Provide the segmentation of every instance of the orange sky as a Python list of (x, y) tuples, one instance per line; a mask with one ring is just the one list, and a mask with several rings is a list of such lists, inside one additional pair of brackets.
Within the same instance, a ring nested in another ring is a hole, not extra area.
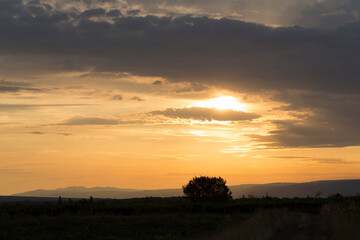
[(41, 188), (48, 189), (71, 186), (106, 186), (143, 189), (179, 188), (195, 175), (222, 176), (231, 185), (254, 183), (289, 182), (359, 178), (360, 166), (360, 94), (358, 56), (360, 45), (357, 40), (360, 9), (352, 0), (342, 3), (328, 0), (287, 1), (283, 0), (225, 1), (220, 9), (218, 1), (209, 1), (207, 5), (200, 1), (136, 1), (94, 1), (83, 2), (45, 0), (41, 1), (0, 2), (0, 40), (0, 195), (12, 194)]
[[(149, 92), (141, 95), (142, 101), (130, 100), (139, 93), (130, 90), (125, 92), (106, 88), (101, 89), (97, 87), (75, 88), (68, 92), (69, 87), (63, 86), (61, 90), (49, 86), (48, 91), (41, 93), (26, 92), (19, 94), (7, 93), (2, 95), (2, 106), (8, 105), (15, 108), (3, 110), (1, 115), (0, 164), (0, 184), (1, 194), (10, 194), (38, 188), (48, 189), (73, 185), (92, 186), (110, 186), (126, 188), (152, 189), (157, 188), (178, 188), (194, 176), (202, 175), (221, 176), (231, 185), (247, 183), (296, 182), (329, 179), (349, 179), (358, 178), (360, 147), (334, 148), (296, 148), (270, 147), (266, 143), (254, 140), (252, 134), (268, 135), (275, 126), (268, 122), (269, 119), (290, 119), (295, 118), (286, 111), (273, 110), (281, 105), (262, 96), (252, 95), (247, 96), (233, 92), (214, 88), (173, 98), (170, 93), (179, 88), (179, 84), (163, 83), (160, 90), (166, 92), (162, 94)], [(210, 115), (229, 117), (228, 111), (241, 112), (232, 110), (236, 105), (237, 100), (248, 114), (257, 113), (258, 118), (235, 121), (223, 121), (203, 119), (194, 110), (192, 119), (152, 114), (156, 111), (162, 111), (169, 108), (178, 109), (198, 109), (192, 106), (205, 105), (200, 109), (211, 109)], [(143, 88), (151, 88), (155, 79), (139, 79), (136, 84)], [(230, 103), (220, 101), (222, 109), (213, 108), (219, 96), (232, 96)], [(124, 97), (120, 100), (111, 97), (119, 95)], [(119, 82), (126, 81), (118, 78)]]

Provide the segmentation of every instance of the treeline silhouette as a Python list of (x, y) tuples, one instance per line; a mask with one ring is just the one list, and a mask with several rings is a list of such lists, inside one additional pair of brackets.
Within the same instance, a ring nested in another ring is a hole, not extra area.
[(245, 213), (251, 213), (257, 210), (263, 209), (286, 208), (290, 210), (312, 213), (318, 213), (325, 204), (335, 203), (346, 206), (352, 204), (360, 206), (360, 197), (356, 196), (350, 197), (344, 197), (338, 194), (325, 198), (277, 198), (268, 196), (258, 197), (254, 197), (250, 196), (222, 202), (215, 202), (211, 201), (205, 202), (197, 202), (191, 201), (183, 197), (165, 198), (151, 198), (153, 197), (139, 199), (113, 200), (93, 199), (93, 198), (77, 200), (64, 200), (59, 197), (59, 201), (38, 203), (30, 202), (9, 202), (0, 204), (0, 216), (21, 216), (25, 215), (34, 216), (39, 216), (43, 215), (50, 216), (56, 216), (65, 214), (70, 215), (127, 215), (165, 214), (178, 213), (218, 213), (222, 214)]

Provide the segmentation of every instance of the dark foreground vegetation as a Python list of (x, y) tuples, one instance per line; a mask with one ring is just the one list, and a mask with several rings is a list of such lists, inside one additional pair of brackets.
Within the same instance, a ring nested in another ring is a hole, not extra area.
[(193, 202), (183, 198), (153, 198), (122, 200), (95, 200), (91, 198), (75, 201), (65, 201), (37, 203), (32, 202), (0, 203), (0, 239), (8, 240), (17, 239), (138, 239), (236, 239), (360, 239), (360, 197), (343, 197), (339, 194), (328, 198), (303, 198), (281, 199), (269, 197), (256, 198), (250, 197), (220, 202)]

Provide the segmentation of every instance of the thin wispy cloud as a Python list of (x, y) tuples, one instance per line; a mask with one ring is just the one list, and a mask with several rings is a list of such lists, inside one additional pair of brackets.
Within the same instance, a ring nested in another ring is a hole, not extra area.
[(130, 98), (130, 100), (139, 102), (146, 101), (146, 100), (137, 96), (133, 96), (135, 97)]
[(207, 121), (215, 120), (222, 121), (247, 121), (255, 119), (261, 117), (257, 114), (253, 113), (248, 113), (239, 111), (227, 110), (220, 110), (213, 108), (190, 107), (192, 108), (183, 108), (177, 109), (171, 108), (161, 111), (154, 111), (150, 114), (156, 115), (160, 115), (171, 118), (176, 118), (189, 119)]
[(41, 135), (45, 133), (44, 132), (36, 131), (32, 131), (34, 132), (29, 132), (29, 134)]
[(87, 125), (118, 125), (123, 124), (121, 125), (134, 124), (141, 124), (146, 122), (142, 120), (124, 120), (113, 118), (108, 118), (88, 117), (74, 117), (69, 119), (64, 122), (57, 124), (60, 125), (76, 126)]
[(76, 117), (75, 117), (73, 118), (72, 118), (63, 123), (60, 123), (60, 125), (116, 125), (120, 124), (120, 121), (116, 119), (97, 118)]
[(88, 106), (88, 104), (0, 104), (0, 112), (9, 111), (20, 111), (37, 109), (49, 107), (51, 108), (62, 107), (71, 107), (84, 106)]

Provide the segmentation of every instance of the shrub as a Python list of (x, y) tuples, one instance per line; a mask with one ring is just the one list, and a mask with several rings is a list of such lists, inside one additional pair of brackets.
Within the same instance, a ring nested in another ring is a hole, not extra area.
[(186, 186), (183, 186), (183, 191), (186, 197), (191, 200), (196, 201), (223, 201), (227, 200), (232, 199), (231, 192), (226, 185), (226, 181), (220, 177), (213, 177), (202, 176), (198, 177), (195, 177), (191, 180), (189, 182)]

